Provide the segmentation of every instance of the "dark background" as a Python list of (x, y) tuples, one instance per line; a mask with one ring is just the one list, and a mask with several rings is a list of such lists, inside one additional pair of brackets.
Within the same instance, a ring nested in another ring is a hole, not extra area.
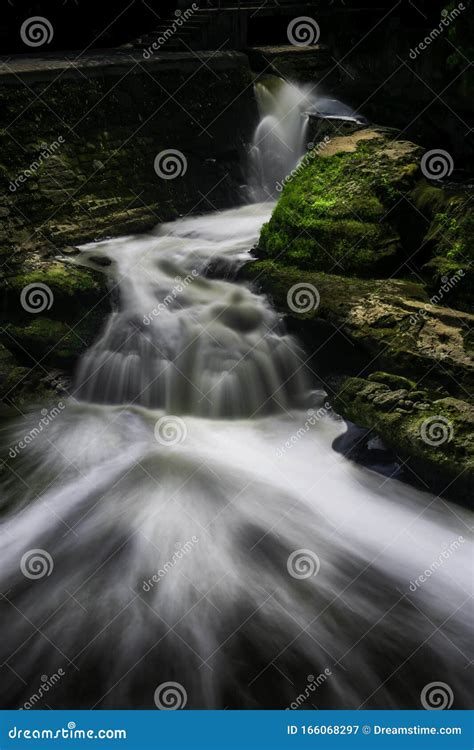
[[(142, 34), (151, 32), (164, 20), (170, 18), (177, 7), (186, 7), (186, 0), (129, 0), (17, 0), (2, 0), (2, 11), (0, 22), (0, 54), (42, 54), (66, 50), (83, 50), (88, 47), (96, 49), (118, 46)], [(308, 9), (317, 19), (317, 13), (345, 8), (373, 8), (374, 18), (379, 17), (381, 8), (395, 8), (393, 16), (399, 18), (400, 28), (421, 28), (439, 23), (440, 12), (446, 3), (441, 0), (347, 0), (320, 0), (308, 5)], [(51, 43), (37, 51), (32, 47), (25, 48), (20, 37), (20, 28), (23, 21), (34, 15), (45, 16), (53, 25), (54, 37)], [(285, 42), (286, 25), (278, 17), (261, 19), (257, 15), (252, 19), (251, 32), (251, 43)], [(236, 0), (221, 0), (224, 5), (237, 5)], [(197, 0), (201, 7), (206, 7), (207, 0)], [(281, 4), (291, 4), (291, 0), (279, 0)], [(217, 0), (211, 0), (210, 5), (217, 6)], [(272, 0), (266, 0), (267, 7)]]

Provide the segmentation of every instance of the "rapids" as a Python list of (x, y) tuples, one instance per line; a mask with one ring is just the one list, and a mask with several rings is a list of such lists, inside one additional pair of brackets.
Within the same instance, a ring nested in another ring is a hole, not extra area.
[[(2, 498), (0, 576), (2, 637), (0, 641), (1, 706), (5, 708), (151, 708), (177, 704), (189, 708), (419, 708), (425, 687), (442, 681), (454, 706), (465, 707), (469, 690), (469, 607), (472, 546), (468, 540), (471, 516), (461, 508), (349, 462), (331, 447), (347, 426), (332, 412), (305, 361), (305, 355), (263, 295), (233, 280), (273, 208), (271, 202), (255, 204), (163, 225), (149, 235), (110, 240), (82, 246), (79, 262), (87, 264), (95, 257), (110, 258), (107, 272), (118, 293), (116, 307), (79, 365), (72, 394), (37, 433), (41, 404), (2, 431), (2, 454), (7, 466)], [(292, 158), (279, 164), (294, 166), (304, 139), (304, 123), (290, 117)], [(269, 133), (270, 122), (262, 123), (254, 145)], [(27, 435), (34, 435), (26, 448), (10, 453)]]

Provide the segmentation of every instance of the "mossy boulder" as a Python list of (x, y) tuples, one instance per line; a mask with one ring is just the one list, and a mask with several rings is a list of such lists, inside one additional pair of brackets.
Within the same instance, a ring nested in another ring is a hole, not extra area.
[(421, 270), (426, 282), (426, 287), (432, 303), (445, 305), (454, 308), (471, 312), (474, 308), (474, 268), (471, 264), (436, 256), (424, 265)]
[(432, 212), (430, 225), (424, 240), (425, 244), (430, 247), (432, 258), (420, 269), (426, 281), (429, 293), (438, 303), (471, 311), (474, 305), (474, 210), (472, 206), (472, 194), (466, 190), (457, 189), (454, 193), (443, 193), (444, 200), (440, 203), (439, 194), (431, 205)]
[[(271, 261), (256, 261), (246, 265), (241, 272), (242, 277), (251, 281), (269, 295), (274, 306), (285, 315), (289, 326), (304, 342), (317, 372), (370, 373), (376, 370), (407, 378), (412, 381), (444, 387), (445, 393), (461, 398), (468, 398), (474, 387), (474, 364), (472, 358), (474, 316), (462, 311), (457, 311), (431, 304), (423, 284), (405, 279), (387, 279), (369, 280), (301, 270)], [(299, 310), (290, 303), (298, 284), (308, 290), (311, 303)]]
[(95, 320), (93, 326), (86, 320), (75, 321), (72, 325), (62, 321), (42, 317), (33, 320), (26, 325), (18, 325), (6, 324), (4, 331), (9, 340), (9, 347), (17, 356), (19, 360), (35, 362), (40, 360), (43, 364), (56, 366), (68, 369), (86, 348), (91, 345), (98, 331)]
[(48, 310), (55, 316), (61, 316), (65, 313), (68, 318), (74, 317), (74, 309), (85, 311), (100, 302), (107, 293), (107, 285), (105, 275), (67, 262), (52, 260), (38, 259), (30, 256), (15, 273), (4, 278), (2, 285), (8, 310), (13, 314), (17, 313), (23, 315), (28, 312), (22, 304), (21, 300), (23, 292), (25, 297), (25, 304), (28, 305), (28, 293), (23, 291), (30, 288), (33, 295), (35, 288), (43, 289)]
[(110, 299), (107, 277), (103, 272), (25, 252), (17, 254), (10, 266), (7, 266), (0, 283), (4, 295), (0, 321), (0, 351), (6, 354), (0, 358), (0, 396), (8, 400), (24, 400), (30, 391), (31, 396), (55, 387), (56, 380), (48, 378), (51, 368), (59, 368), (63, 374), (70, 373), (79, 356), (96, 338), (110, 309)]
[(404, 195), (414, 189), (420, 178), (420, 160), (423, 150), (410, 142), (391, 140), (383, 129), (364, 129), (350, 135), (335, 138), (313, 158), (305, 157), (295, 177), (286, 182), (282, 194), (269, 223), (264, 226), (259, 242), (257, 252), (260, 258), (271, 258), (283, 263), (301, 268), (340, 274), (364, 276), (384, 276), (393, 274), (402, 266), (406, 256), (407, 234), (416, 231), (424, 235), (414, 218), (415, 210), (409, 201), (404, 200)]
[[(415, 273), (425, 279), (434, 303), (471, 311), (473, 299), (474, 214), (471, 189), (426, 179), (421, 168), (422, 149), (410, 142), (396, 140), (391, 132), (380, 128), (365, 128), (349, 135), (332, 138), (324, 148), (305, 156), (291, 178), (287, 180), (271, 219), (263, 228), (256, 253), (261, 258), (272, 259), (283, 265), (341, 275), (377, 278), (390, 276), (407, 277)], [(457, 272), (460, 278), (446, 286)]]
[(360, 426), (373, 430), (397, 456), (400, 463), (407, 467), (410, 479), (424, 488), (466, 504), (471, 503), (474, 487), (474, 407), (467, 402), (450, 397), (438, 398), (436, 393), (407, 383), (393, 380), (393, 375), (377, 373), (375, 378), (364, 379), (356, 377), (346, 378), (333, 401), (334, 408), (346, 419)]

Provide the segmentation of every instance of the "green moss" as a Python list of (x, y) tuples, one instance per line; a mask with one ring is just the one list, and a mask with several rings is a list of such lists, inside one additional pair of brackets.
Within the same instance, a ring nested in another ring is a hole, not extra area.
[(378, 131), (368, 131), (368, 140), (360, 132), (344, 138), (336, 138), (329, 153), (303, 162), (296, 176), (287, 182), (270, 221), (262, 230), (258, 251), (260, 257), (270, 258), (303, 268), (351, 275), (370, 276), (391, 275), (403, 262), (403, 245), (404, 222), (399, 209), (391, 210), (402, 202), (404, 190), (413, 186), (418, 174), (418, 148), (410, 144), (392, 144)]
[(95, 296), (106, 293), (106, 278), (97, 272), (88, 271), (68, 263), (56, 262), (44, 263), (38, 268), (9, 277), (7, 281), (7, 289), (20, 295), (23, 288), (31, 284), (42, 283), (50, 287), (56, 300), (66, 300), (77, 295)]
[[(252, 281), (271, 297), (272, 302), (277, 309), (288, 316), (288, 324), (307, 344), (310, 352), (319, 350), (316, 368), (326, 365), (334, 370), (340, 367), (343, 372), (359, 372), (369, 365), (372, 369), (407, 378), (414, 383), (420, 378), (424, 385), (449, 387), (451, 394), (463, 397), (474, 389), (474, 381), (471, 361), (472, 343), (469, 338), (470, 320), (466, 314), (430, 307), (424, 284), (404, 279), (386, 279), (370, 280), (305, 270), (270, 260), (261, 260), (247, 264), (241, 272), (242, 277)], [(288, 295), (293, 286), (301, 283), (314, 286), (319, 292), (319, 304), (302, 315), (288, 306)]]
[(345, 380), (334, 400), (334, 408), (347, 419), (358, 425), (375, 431), (396, 454), (401, 462), (405, 463), (427, 488), (466, 503), (474, 490), (474, 408), (466, 402), (452, 398), (433, 398), (427, 395), (423, 402), (417, 401), (418, 392), (409, 388), (400, 388), (400, 379), (396, 378), (389, 385), (386, 377), (384, 383), (376, 381), (372, 376), (369, 381), (354, 376)]
[(10, 324), (5, 326), (10, 348), (20, 360), (27, 361), (41, 359), (44, 364), (68, 368), (93, 341), (97, 332), (97, 325), (84, 320), (76, 324), (73, 328), (65, 322), (42, 317), (33, 319), (27, 326), (18, 326)]
[(416, 387), (416, 383), (413, 381), (399, 375), (395, 375), (391, 373), (380, 372), (376, 372), (367, 377), (370, 382), (381, 383), (395, 389), (399, 388), (411, 389)]
[(422, 179), (412, 192), (411, 196), (414, 203), (419, 210), (427, 219), (431, 219), (434, 215), (444, 207), (446, 200), (445, 192), (442, 188), (433, 186), (426, 181)]
[(444, 305), (448, 307), (472, 312), (474, 304), (474, 269), (472, 264), (437, 256), (423, 266), (422, 271), (427, 281), (427, 289), (433, 304)]

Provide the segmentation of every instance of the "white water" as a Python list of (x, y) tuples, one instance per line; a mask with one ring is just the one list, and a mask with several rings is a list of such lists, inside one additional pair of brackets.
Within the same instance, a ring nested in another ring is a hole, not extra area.
[[(420, 708), (420, 690), (433, 680), (448, 683), (457, 707), (466, 706), (470, 671), (468, 603), (472, 549), (468, 537), (468, 512), (350, 463), (331, 448), (346, 426), (327, 410), (315, 415), (325, 395), (312, 389), (299, 345), (284, 332), (267, 299), (235, 282), (202, 277), (206, 269), (239, 267), (273, 206), (258, 204), (162, 226), (155, 234), (103, 242), (83, 248), (83, 262), (96, 254), (112, 258), (111, 274), (120, 291), (120, 302), (94, 347), (82, 359), (77, 378), (77, 399), (70, 398), (65, 409), (11, 462), (17, 491), (5, 486), (4, 497), (12, 501), (1, 522), (0, 581), (3, 637), (0, 642), (2, 706), (19, 707), (37, 691), (43, 677), (65, 672), (35, 707), (76, 707), (153, 708), (156, 687), (171, 680), (187, 691), (187, 708), (286, 708), (304, 692), (310, 676), (329, 670), (327, 678), (301, 705), (306, 708)], [(30, 581), (20, 570), (21, 557), (31, 549), (45, 550), (55, 563), (49, 575)], [(320, 560), (317, 575), (299, 580), (288, 573), (288, 556), (302, 548)], [(38, 423), (38, 413), (31, 413), (8, 432), (5, 453)], [(420, 588), (409, 586), (460, 537), (464, 538)]]
[(278, 185), (292, 170), (306, 151), (314, 147), (308, 142), (308, 129), (310, 116), (331, 120), (347, 120), (355, 122), (365, 122), (364, 118), (343, 102), (323, 95), (316, 88), (309, 85), (299, 86), (274, 76), (267, 76), (256, 83), (255, 91), (260, 117), (260, 121), (255, 131), (250, 151), (250, 184), (251, 194), (254, 200), (268, 200), (276, 195)]

